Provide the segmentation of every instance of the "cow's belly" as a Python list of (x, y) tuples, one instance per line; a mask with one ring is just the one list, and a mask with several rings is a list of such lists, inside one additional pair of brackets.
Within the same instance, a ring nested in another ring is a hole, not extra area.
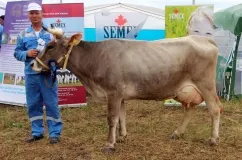
[(147, 84), (147, 85), (146, 89), (143, 84), (143, 86), (129, 85), (124, 85), (124, 99), (133, 99), (152, 100), (159, 100), (157, 101), (169, 99), (174, 99), (178, 101), (183, 104), (184, 107), (194, 106), (199, 104), (203, 102), (203, 99), (199, 91), (195, 85), (191, 83), (187, 82), (183, 82), (185, 83), (176, 86), (172, 86), (168, 87), (162, 85), (161, 87), (157, 86), (156, 89), (154, 86), (150, 85)]
[[(110, 92), (118, 92), (122, 94), (125, 101), (126, 100), (134, 99), (153, 100), (164, 100), (172, 98), (178, 101), (184, 105), (182, 106), (188, 107), (197, 105), (203, 102), (203, 99), (199, 91), (195, 85), (187, 81), (185, 81), (185, 82), (177, 86), (169, 87), (166, 86), (153, 88), (155, 87), (147, 84), (147, 88), (144, 88), (144, 85), (140, 86), (139, 84), (135, 83), (121, 84), (123, 85), (115, 89), (117, 90), (109, 91)], [(92, 96), (92, 97), (96, 102), (101, 103), (107, 103), (108, 92), (107, 94), (107, 92), (102, 86), (98, 85), (92, 81), (93, 82), (89, 82), (89, 85), (84, 85), (86, 89)]]

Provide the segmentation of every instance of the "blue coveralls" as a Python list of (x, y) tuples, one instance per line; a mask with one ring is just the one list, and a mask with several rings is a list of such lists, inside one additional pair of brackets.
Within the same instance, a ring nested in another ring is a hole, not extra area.
[[(42, 29), (39, 34), (39, 37), (37, 37), (31, 25), (30, 27), (20, 33), (17, 38), (17, 42), (15, 51), (14, 56), (17, 60), (25, 62), (25, 70), (24, 68), (25, 76), (25, 83), (26, 93), (27, 107), (28, 115), (30, 119), (32, 128), (32, 136), (40, 136), (44, 134), (43, 117), (43, 105), (47, 106), (46, 107), (46, 116), (48, 127), (49, 137), (59, 137), (61, 133), (62, 129), (62, 122), (58, 105), (58, 88), (56, 81), (51, 89), (52, 80), (50, 75), (45, 75), (42, 73), (38, 73), (31, 69), (30, 62), (34, 59), (27, 56), (27, 51), (31, 49), (36, 49), (38, 44), (37, 40), (40, 38), (44, 40), (46, 45), (51, 39), (51, 35), (46, 31)], [(45, 78), (48, 84), (48, 86), (46, 85)]]
[(3, 27), (0, 23), (0, 49), (1, 47), (2, 37), (3, 31)]

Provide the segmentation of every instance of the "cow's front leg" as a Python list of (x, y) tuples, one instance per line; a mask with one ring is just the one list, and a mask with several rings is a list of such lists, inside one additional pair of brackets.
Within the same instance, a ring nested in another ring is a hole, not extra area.
[(190, 106), (189, 108), (185, 106), (184, 109), (185, 107), (185, 112), (182, 120), (179, 126), (178, 127), (173, 133), (170, 137), (172, 139), (179, 139), (182, 134), (184, 134), (186, 128), (191, 119), (192, 115), (194, 112), (194, 108), (195, 108), (194, 106)]
[(119, 120), (119, 137), (117, 141), (117, 142), (121, 143), (124, 142), (127, 136), (126, 125), (126, 120), (125, 122), (126, 117), (126, 113), (125, 108), (124, 101), (122, 101), (120, 109)]
[(109, 96), (108, 99), (108, 113), (107, 118), (109, 127), (108, 140), (106, 145), (104, 149), (104, 152), (109, 153), (109, 152), (113, 152), (115, 149), (114, 144), (115, 146), (116, 140), (116, 129), (119, 119), (119, 115), (120, 109), (122, 98), (115, 96)]

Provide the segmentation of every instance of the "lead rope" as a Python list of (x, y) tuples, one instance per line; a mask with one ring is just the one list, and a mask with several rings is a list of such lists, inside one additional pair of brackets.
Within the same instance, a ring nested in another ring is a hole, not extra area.
[(49, 84), (48, 86), (47, 78), (46, 78), (49, 74), (44, 77), (45, 85), (49, 88), (53, 88), (54, 84), (56, 80), (56, 76), (57, 64), (56, 60), (49, 60), (48, 63), (48, 65), (50, 69), (50, 73), (52, 81), (51, 87)]

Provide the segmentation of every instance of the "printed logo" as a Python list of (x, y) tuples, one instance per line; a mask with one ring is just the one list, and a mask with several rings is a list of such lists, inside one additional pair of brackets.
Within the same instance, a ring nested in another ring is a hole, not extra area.
[(180, 12), (177, 8), (175, 9), (174, 10), (172, 14), (169, 14), (169, 18), (173, 20), (178, 19), (184, 19), (184, 13), (180, 13)]

